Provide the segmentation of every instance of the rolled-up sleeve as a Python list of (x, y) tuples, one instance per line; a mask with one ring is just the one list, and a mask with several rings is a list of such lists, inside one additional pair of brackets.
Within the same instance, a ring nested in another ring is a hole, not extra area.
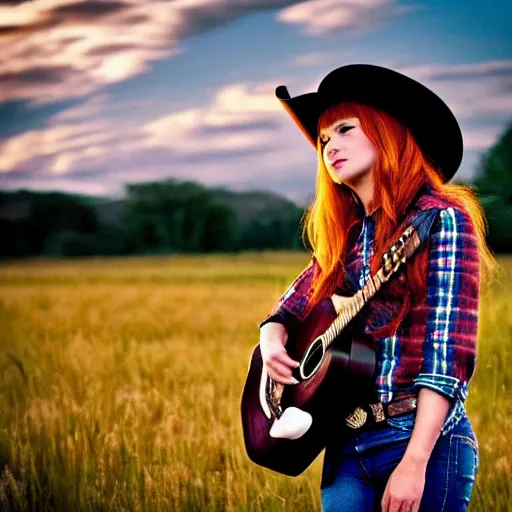
[(282, 323), (289, 330), (297, 324), (305, 315), (309, 301), (313, 291), (313, 281), (318, 265), (314, 256), (309, 264), (299, 275), (288, 288), (272, 309), (268, 317), (258, 325), (260, 328), (267, 323), (272, 322)]
[(427, 321), (425, 338), (423, 342), (423, 358), (421, 370), (415, 381), (416, 387), (427, 387), (451, 399), (466, 399), (468, 384), (475, 370), (479, 296), (479, 260), (476, 234), (471, 219), (466, 213), (454, 208), (448, 208), (441, 211), (429, 242), (427, 284)]

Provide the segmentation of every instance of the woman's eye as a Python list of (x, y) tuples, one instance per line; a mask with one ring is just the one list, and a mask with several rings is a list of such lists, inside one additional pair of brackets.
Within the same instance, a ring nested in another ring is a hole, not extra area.
[[(339, 128), (338, 127), (338, 132), (343, 134), (355, 127), (346, 125)], [(329, 141), (330, 140), (329, 138), (325, 139), (320, 138), (320, 143), (321, 147), (325, 147), (325, 146)]]

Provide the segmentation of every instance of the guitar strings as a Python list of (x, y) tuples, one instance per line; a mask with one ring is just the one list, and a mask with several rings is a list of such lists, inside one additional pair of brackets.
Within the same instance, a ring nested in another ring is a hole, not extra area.
[(322, 343), (324, 350), (328, 348), (348, 324), (359, 312), (366, 303), (381, 287), (385, 281), (382, 279), (383, 273), (381, 268), (374, 276), (370, 276), (368, 281), (361, 290), (348, 299), (348, 303), (345, 303), (343, 308), (333, 322), (321, 337)]
[[(359, 292), (348, 298), (348, 304), (346, 303), (338, 314), (336, 318), (325, 332), (319, 337), (321, 341), (324, 352), (334, 341), (348, 324), (359, 312), (366, 303), (371, 298), (379, 291), (382, 286), (415, 251), (419, 246), (421, 241), (417, 232), (411, 225), (404, 233), (400, 239), (402, 252), (401, 257), (397, 260), (395, 265), (388, 269), (386, 265), (382, 265), (374, 276), (370, 276), (367, 282)], [(282, 394), (284, 390), (284, 385), (276, 382), (267, 375), (266, 390), (266, 399), (272, 412), (278, 419), (282, 414), (282, 410), (280, 402)], [(395, 245), (390, 252), (394, 252)], [(389, 252), (384, 255), (389, 256)]]

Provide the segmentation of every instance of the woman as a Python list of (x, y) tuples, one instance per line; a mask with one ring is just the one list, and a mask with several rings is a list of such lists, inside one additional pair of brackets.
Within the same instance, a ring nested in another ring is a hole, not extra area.
[(305, 218), (305, 232), (313, 249), (313, 259), (278, 302), (267, 319), (261, 323), (260, 349), (269, 376), (277, 382), (293, 385), (292, 369), (299, 365), (286, 352), (287, 333), (301, 321), (318, 301), (335, 293), (354, 294), (379, 267), (384, 252), (415, 213), (431, 207), (440, 211), (425, 247), (406, 266), (406, 270), (367, 304), (352, 326), (373, 337), (376, 354), (375, 400), (388, 418), (328, 440), (321, 484), (323, 510), (327, 511), (466, 511), (478, 468), (478, 445), (464, 405), (475, 367), (480, 269), (489, 267), (493, 260), (485, 244), (483, 212), (468, 188), (448, 183), (462, 160), (462, 136), (457, 122), (445, 103), (431, 91), (408, 77), (384, 68), (367, 65), (350, 65), (334, 70), (322, 80), (318, 92), (290, 98), (283, 86), (275, 91), (288, 112), (318, 151), (317, 195)]

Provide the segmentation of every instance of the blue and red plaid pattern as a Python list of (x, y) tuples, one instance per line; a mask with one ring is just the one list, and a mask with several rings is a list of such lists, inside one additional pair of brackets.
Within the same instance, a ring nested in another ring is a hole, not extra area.
[[(422, 195), (413, 209), (439, 208), (439, 214), (428, 241), (427, 293), (424, 300), (412, 304), (409, 312), (393, 334), (375, 340), (377, 360), (375, 385), (379, 399), (383, 402), (389, 402), (397, 392), (407, 392), (420, 387), (426, 387), (458, 402), (447, 421), (452, 421), (461, 411), (462, 404), (467, 397), (468, 384), (474, 372), (476, 360), (476, 346), (478, 319), (479, 265), (476, 234), (471, 220), (467, 213), (448, 204), (431, 193)], [(317, 261), (313, 258), (310, 264), (298, 277), (274, 307), (270, 315), (261, 325), (271, 321), (281, 322), (285, 325), (302, 320), (311, 294)], [(373, 252), (374, 217), (368, 216), (362, 220), (360, 233), (344, 260), (347, 277), (356, 291), (366, 284), (370, 274), (370, 263)], [(380, 300), (375, 296), (360, 314), (365, 324), (365, 333), (379, 328), (396, 313), (398, 305)]]
[(290, 326), (290, 324), (303, 320), (307, 307), (309, 301), (313, 291), (312, 283), (314, 282), (314, 276), (318, 265), (314, 256), (310, 263), (293, 282), (272, 309), (270, 316), (260, 323), (260, 327), (269, 322), (276, 322), (281, 323), (286, 326)]
[(433, 235), (430, 248), (427, 282), (428, 287), (427, 300), (427, 318), (422, 368), (414, 383), (422, 386), (429, 387), (451, 398), (458, 395), (464, 400), (467, 396), (467, 383), (474, 372), (476, 361), (476, 344), (478, 320), (479, 270), (477, 244), (471, 220), (459, 210), (449, 208), (440, 212), (440, 227)]

